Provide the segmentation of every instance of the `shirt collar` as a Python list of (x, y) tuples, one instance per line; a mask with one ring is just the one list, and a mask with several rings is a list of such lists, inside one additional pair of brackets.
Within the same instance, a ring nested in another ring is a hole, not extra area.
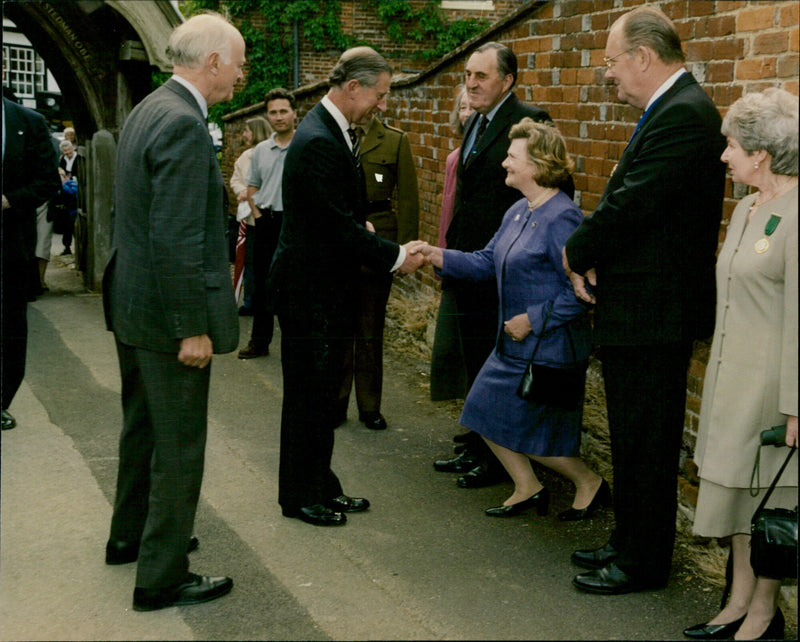
[(200, 92), (191, 82), (180, 76), (174, 74), (170, 77), (189, 90), (196, 100), (202, 111), (204, 118), (208, 118), (208, 111), (207, 102)]
[(684, 73), (689, 73), (684, 69), (682, 68), (678, 70), (661, 85), (651, 97), (646, 106), (645, 111), (647, 111), (663, 94), (667, 92)]
[(322, 98), (321, 102), (323, 106), (331, 115), (339, 126), (341, 130), (348, 147), (352, 150), (352, 143), (348, 134), (349, 124), (347, 119), (329, 97), (326, 95)]

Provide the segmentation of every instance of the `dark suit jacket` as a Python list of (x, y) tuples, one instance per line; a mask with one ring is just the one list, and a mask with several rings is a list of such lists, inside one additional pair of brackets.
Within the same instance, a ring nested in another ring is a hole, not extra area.
[[(45, 119), (36, 112), (3, 98), (6, 123), (6, 137), (3, 164), (2, 191), (11, 205), (9, 209), (2, 212), (2, 255), (4, 264), (19, 261), (24, 261), (34, 258), (36, 239), (36, 209), (55, 194), (61, 185), (57, 169), (57, 157), (54, 153)], [(23, 278), (24, 275), (16, 274), (13, 278)]]
[[(80, 154), (76, 151), (76, 158), (72, 167), (71, 177), (76, 179), (78, 186), (78, 196), (77, 194), (78, 207), (85, 212), (86, 193), (85, 192), (87, 185), (87, 174), (86, 161), (85, 157)], [(66, 169), (66, 159), (62, 154), (59, 159), (59, 167)]]
[[(360, 154), (365, 176), (366, 194), (370, 204), (367, 218), (374, 226), (378, 235), (403, 244), (418, 238), (418, 226), (419, 204), (417, 178), (408, 138), (404, 132), (384, 124), (378, 118), (374, 118), (360, 143)], [(391, 207), (375, 210), (374, 202), (387, 201), (396, 196), (396, 212)]]
[(123, 128), (118, 144), (114, 193), (114, 217), (111, 254), (104, 278), (104, 302), (108, 326), (123, 344), (161, 352), (177, 352), (182, 338), (208, 333), (216, 353), (232, 352), (238, 345), (238, 318), (227, 257), (223, 203), (224, 183), (201, 109), (189, 91), (174, 80), (170, 80), (147, 97), (132, 111)]
[(721, 118), (712, 102), (690, 73), (685, 74), (659, 99), (622, 156), (597, 207), (568, 240), (566, 247), (570, 268), (581, 274), (596, 267), (598, 282), (596, 290), (595, 339), (601, 345), (637, 345), (687, 341), (712, 335), (715, 306), (715, 258), (723, 199), (725, 167), (719, 158), (726, 143), (720, 132)]
[(398, 257), (398, 245), (366, 230), (366, 202), (363, 173), (358, 170), (342, 133), (336, 122), (322, 104), (317, 104), (300, 123), (287, 152), (282, 183), (284, 214), (280, 240), (273, 262), (271, 279), (276, 290), (279, 311), (294, 311), (293, 316), (315, 316), (337, 324), (352, 324), (355, 313), (354, 299), (360, 263), (379, 271), (389, 271)]
[[(459, 158), (454, 214), (446, 235), (447, 247), (469, 252), (479, 250), (485, 247), (499, 228), (505, 213), (512, 204), (520, 199), (520, 191), (505, 184), (506, 171), (501, 165), (506, 156), (509, 145), (508, 133), (511, 127), (527, 116), (536, 121), (551, 121), (549, 115), (543, 109), (523, 103), (512, 93), (502, 105), (488, 125), (476, 148), (476, 153), (469, 154), (465, 164), (463, 157)], [(472, 128), (477, 126), (479, 114), (474, 113), (465, 125), (464, 141), (468, 140)], [(571, 198), (575, 189), (566, 185), (564, 190)]]

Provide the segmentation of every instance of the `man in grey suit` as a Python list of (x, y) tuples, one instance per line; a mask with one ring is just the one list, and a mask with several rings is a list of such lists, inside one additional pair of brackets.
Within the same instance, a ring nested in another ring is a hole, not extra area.
[(171, 34), (167, 51), (173, 64), (173, 76), (132, 110), (121, 132), (117, 154), (114, 200), (115, 214), (111, 255), (104, 278), (104, 302), (108, 327), (115, 335), (122, 378), (123, 429), (121, 434), (116, 498), (105, 562), (118, 565), (139, 559), (132, 608), (142, 611), (212, 600), (231, 591), (232, 579), (189, 574), (187, 553), (198, 545), (192, 531), (203, 471), (211, 354), (233, 351), (238, 344), (238, 319), (228, 265), (223, 212), (224, 184), (206, 124), (207, 107), (232, 98), (235, 83), (242, 78), (245, 44), (239, 32), (219, 14), (202, 14), (189, 19)]

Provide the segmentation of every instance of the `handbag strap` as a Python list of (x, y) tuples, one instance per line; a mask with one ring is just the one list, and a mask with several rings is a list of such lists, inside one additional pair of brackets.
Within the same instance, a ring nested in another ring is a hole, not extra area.
[(796, 447), (792, 446), (786, 458), (771, 484), (764, 497), (755, 512), (754, 517), (762, 511), (778, 482), (792, 455), (794, 454)]
[(530, 362), (532, 363), (538, 349), (541, 340), (544, 335), (546, 326), (549, 319), (551, 315), (553, 306), (553, 302), (551, 301), (546, 314), (543, 324), (542, 329), (538, 337), (531, 356)]

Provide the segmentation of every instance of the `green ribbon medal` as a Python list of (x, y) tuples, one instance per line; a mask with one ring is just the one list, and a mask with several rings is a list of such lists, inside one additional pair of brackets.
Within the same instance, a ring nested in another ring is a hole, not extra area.
[(770, 245), (768, 237), (773, 234), (781, 221), (781, 217), (778, 215), (773, 213), (767, 223), (764, 231), (765, 237), (755, 242), (755, 251), (760, 254), (764, 253), (769, 249)]

